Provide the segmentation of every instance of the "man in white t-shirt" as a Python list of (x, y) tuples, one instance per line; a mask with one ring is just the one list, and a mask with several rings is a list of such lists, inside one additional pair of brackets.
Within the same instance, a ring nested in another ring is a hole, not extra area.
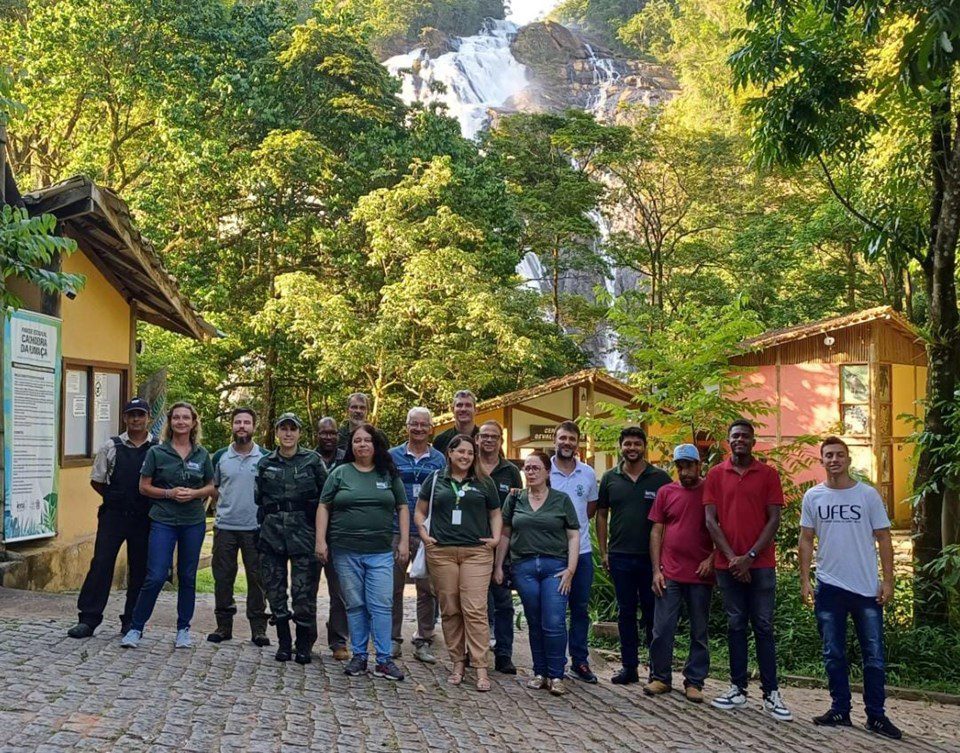
[[(802, 597), (806, 604), (813, 602), (823, 646), (824, 661), (832, 700), (831, 710), (812, 720), (820, 726), (850, 726), (851, 698), (846, 651), (847, 616), (852, 616), (863, 658), (863, 697), (867, 715), (866, 729), (892, 739), (900, 739), (903, 733), (885, 716), (885, 675), (883, 629), (883, 606), (892, 599), (894, 585), (892, 544), (889, 519), (882, 499), (873, 487), (852, 478), (849, 472), (851, 461), (848, 447), (840, 438), (830, 436), (823, 441), (820, 448), (821, 462), (826, 471), (826, 481), (806, 491), (802, 504), (799, 549)], [(816, 563), (816, 584), (815, 597), (810, 578), (815, 536), (818, 541)], [(883, 572), (883, 581), (878, 578), (877, 543)]]
[(598, 495), (597, 479), (593, 468), (578, 459), (580, 433), (577, 423), (565, 421), (558, 425), (555, 431), (555, 453), (552, 459), (550, 473), (550, 484), (552, 488), (566, 493), (572, 500), (579, 519), (580, 543), (578, 563), (569, 594), (570, 624), (568, 641), (572, 672), (578, 679), (592, 684), (597, 683), (597, 676), (590, 670), (588, 649), (589, 613), (589, 600), (593, 577), (593, 565), (589, 521), (596, 511)]

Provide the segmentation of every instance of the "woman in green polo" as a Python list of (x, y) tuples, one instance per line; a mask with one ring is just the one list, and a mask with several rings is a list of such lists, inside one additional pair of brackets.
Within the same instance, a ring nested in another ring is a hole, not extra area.
[[(454, 686), (463, 682), (467, 652), (477, 672), (476, 690), (487, 691), (491, 688), (487, 670), (489, 642), (487, 600), (495, 550), (500, 539), (501, 523), (500, 501), (496, 486), (480, 465), (478, 449), (473, 437), (458, 434), (447, 446), (447, 467), (433, 475), (421, 488), (415, 514), (415, 521), (425, 546), (429, 574), (439, 601), (444, 639), (453, 663), (453, 671), (447, 681)], [(429, 514), (431, 524), (425, 526)]]
[(120, 642), (123, 647), (136, 647), (172, 565), (176, 547), (178, 587), (176, 648), (187, 648), (191, 646), (190, 624), (195, 608), (196, 576), (200, 553), (206, 530), (204, 500), (213, 493), (213, 468), (209, 454), (201, 444), (201, 429), (199, 417), (193, 406), (185, 402), (177, 402), (169, 410), (160, 443), (148, 449), (141, 472), (139, 491), (153, 501), (149, 513), (151, 523), (147, 559), (147, 573), (134, 610), (130, 629)]
[(548, 688), (553, 695), (562, 695), (567, 643), (566, 618), (568, 597), (579, 558), (579, 520), (573, 503), (568, 494), (549, 488), (550, 458), (541, 450), (536, 450), (526, 458), (523, 470), (527, 481), (527, 489), (513, 492), (505, 500), (503, 510), (503, 536), (497, 552), (493, 579), (495, 583), (503, 583), (503, 565), (507, 552), (511, 553), (511, 567), (513, 582), (520, 596), (529, 628), (529, 637), (534, 667), (534, 676), (527, 684), (533, 689)]

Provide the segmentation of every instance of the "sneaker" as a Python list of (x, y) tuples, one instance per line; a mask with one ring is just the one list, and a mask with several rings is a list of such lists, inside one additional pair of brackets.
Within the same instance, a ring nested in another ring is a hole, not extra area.
[(548, 681), (548, 688), (551, 695), (558, 696), (562, 696), (567, 692), (562, 678), (553, 678)]
[(67, 631), (67, 635), (72, 638), (79, 639), (91, 637), (94, 632), (94, 628), (88, 624), (81, 622), (79, 622)]
[(142, 636), (142, 631), (131, 629), (125, 634), (120, 643), (121, 647), (128, 648), (135, 648), (139, 646), (139, 643)]
[(729, 710), (742, 707), (746, 704), (747, 700), (746, 690), (732, 684), (728, 690), (723, 694), (713, 699), (711, 703), (712, 706), (719, 709)]
[(395, 681), (401, 681), (404, 679), (404, 675), (393, 661), (389, 661), (383, 664), (377, 663), (373, 672), (373, 676)]
[(898, 728), (885, 716), (869, 718), (865, 725), (867, 730), (889, 738), (898, 740), (902, 738), (902, 731)]
[(498, 655), (495, 658), (495, 671), (509, 675), (516, 675), (517, 671), (515, 666), (512, 661), (511, 657)]
[(437, 662), (436, 656), (432, 654), (429, 643), (421, 643), (415, 647), (414, 654), (415, 659), (424, 663), (433, 664)]
[(396, 659), (401, 657), (402, 653), (402, 645), (401, 641), (393, 640), (391, 643), (391, 654), (392, 658)]
[(776, 690), (771, 692), (764, 698), (763, 705), (764, 710), (774, 718), (779, 721), (793, 721), (793, 714), (786, 708), (779, 690)]
[(182, 629), (178, 629), (175, 642), (175, 648), (189, 648), (193, 647), (192, 637), (189, 628)]
[(582, 681), (589, 684), (598, 684), (598, 677), (593, 673), (588, 664), (583, 663), (581, 664), (573, 665), (571, 668), (571, 672), (573, 676)]
[(638, 671), (635, 669), (620, 668), (622, 669), (611, 678), (611, 684), (622, 685), (639, 683), (639, 678)]
[(825, 713), (819, 716), (814, 717), (812, 720), (815, 725), (832, 727), (841, 726), (852, 726), (849, 713), (843, 713), (832, 708)]
[(704, 695), (701, 689), (693, 685), (686, 685), (684, 689), (684, 695), (687, 700), (693, 703), (702, 704), (704, 700)]
[(344, 646), (338, 646), (332, 649), (332, 656), (334, 660), (339, 661), (348, 661), (351, 657), (350, 651)]
[(535, 675), (526, 683), (526, 687), (530, 689), (544, 689), (549, 687), (549, 682), (543, 675)]
[(659, 680), (654, 679), (647, 683), (642, 689), (644, 694), (650, 696), (665, 694), (670, 693), (672, 689), (670, 685)]
[(351, 676), (361, 676), (366, 674), (368, 670), (368, 662), (366, 658), (356, 655), (354, 655), (344, 669), (344, 674)]

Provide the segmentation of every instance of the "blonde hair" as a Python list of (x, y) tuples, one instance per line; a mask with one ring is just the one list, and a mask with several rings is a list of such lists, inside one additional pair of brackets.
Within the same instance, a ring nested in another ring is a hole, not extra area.
[(166, 416), (166, 420), (161, 435), (161, 441), (166, 442), (171, 442), (173, 437), (172, 424), (172, 416), (176, 409), (181, 408), (188, 408), (194, 421), (194, 425), (190, 432), (190, 440), (192, 445), (197, 446), (201, 443), (202, 437), (202, 430), (199, 416), (193, 405), (188, 402), (182, 401), (173, 404), (168, 410)]

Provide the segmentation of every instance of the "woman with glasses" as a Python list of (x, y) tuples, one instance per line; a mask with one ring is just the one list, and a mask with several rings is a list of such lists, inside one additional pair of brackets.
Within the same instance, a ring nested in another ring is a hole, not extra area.
[[(482, 692), (491, 690), (487, 667), (489, 636), (487, 597), (495, 550), (499, 542), (501, 526), (500, 500), (493, 482), (480, 466), (477, 448), (471, 436), (457, 435), (449, 442), (446, 452), (446, 467), (433, 475), (420, 491), (415, 514), (417, 527), (425, 546), (428, 569), (440, 606), (443, 635), (454, 666), (448, 681), (451, 685), (460, 685), (464, 679), (467, 651), (477, 674), (476, 689)], [(425, 526), (429, 514), (430, 527)]]
[(527, 482), (527, 489), (510, 494), (504, 504), (502, 538), (496, 554), (494, 582), (502, 583), (504, 578), (503, 563), (509, 551), (512, 558), (513, 583), (519, 593), (529, 628), (529, 638), (534, 666), (534, 676), (527, 684), (532, 689), (548, 688), (553, 695), (564, 695), (563, 677), (566, 661), (567, 632), (566, 627), (567, 601), (579, 557), (579, 521), (572, 501), (567, 494), (551, 489), (549, 483), (550, 460), (542, 450), (536, 450), (526, 458), (523, 471)]

